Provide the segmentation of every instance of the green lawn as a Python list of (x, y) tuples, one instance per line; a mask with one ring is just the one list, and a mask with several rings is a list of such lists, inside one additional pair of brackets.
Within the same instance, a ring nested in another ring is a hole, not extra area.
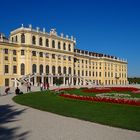
[(116, 104), (106, 103), (93, 102), (83, 101), (68, 99), (64, 98), (50, 92), (46, 93), (46, 92), (38, 92), (34, 93), (30, 93), (14, 97), (13, 100), (18, 103), (42, 110), (58, 114), (65, 116), (76, 118), (84, 120), (98, 123), (116, 127), (119, 127), (132, 130), (140, 131), (140, 107), (134, 106)]

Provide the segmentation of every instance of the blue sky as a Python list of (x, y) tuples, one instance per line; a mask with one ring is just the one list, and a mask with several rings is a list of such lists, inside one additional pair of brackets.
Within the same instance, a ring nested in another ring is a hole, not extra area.
[(22, 1), (18, 0), (6, 0), (0, 2), (0, 32), (4, 33), (8, 36), (10, 31), (16, 28), (21, 26), (22, 23), (27, 26), (31, 23), (34, 28), (38, 27), (37, 26), (41, 28), (45, 27), (48, 32), (49, 32), (51, 28), (56, 28), (58, 33), (62, 32), (66, 35), (67, 33), (70, 37), (72, 35), (77, 38), (77, 43), (76, 47), (82, 49), (113, 55), (118, 57), (128, 59), (128, 76), (140, 76), (140, 59), (139, 55), (140, 51), (140, 4), (139, 0), (26, 0)]

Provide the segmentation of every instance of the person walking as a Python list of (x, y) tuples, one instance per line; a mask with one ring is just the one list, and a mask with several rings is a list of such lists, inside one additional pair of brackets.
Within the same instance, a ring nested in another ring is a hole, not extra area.
[(40, 88), (41, 92), (43, 89), (43, 83), (41, 81)]
[(47, 83), (47, 90), (49, 90), (49, 83)]

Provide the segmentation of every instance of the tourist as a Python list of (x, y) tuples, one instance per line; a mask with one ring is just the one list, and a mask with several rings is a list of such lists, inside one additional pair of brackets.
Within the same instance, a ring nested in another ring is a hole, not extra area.
[(43, 83), (41, 81), (40, 88), (41, 92), (43, 89)]
[(29, 84), (29, 90), (31, 93), (31, 88), (32, 84), (30, 82)]
[(49, 83), (47, 83), (47, 90), (49, 90)]
[(16, 95), (19, 95), (20, 93), (20, 89), (17, 87), (15, 91)]
[(26, 83), (27, 89), (27, 93), (29, 90), (29, 82)]
[(5, 95), (7, 95), (9, 93), (10, 89), (10, 87), (7, 87), (5, 90)]
[(46, 83), (44, 83), (44, 90), (46, 90)]

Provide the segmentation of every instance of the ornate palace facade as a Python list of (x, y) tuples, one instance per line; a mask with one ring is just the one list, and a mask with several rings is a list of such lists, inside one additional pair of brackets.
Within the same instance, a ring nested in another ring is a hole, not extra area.
[(15, 86), (26, 83), (29, 80), (34, 86), (41, 82), (48, 82), (52, 85), (55, 85), (56, 79), (61, 78), (64, 85), (82, 85), (91, 84), (114, 85), (123, 85), (127, 84), (127, 61), (125, 61), (113, 56), (103, 54), (77, 49), (75, 49), (76, 41), (71, 35), (70, 39), (66, 34), (66, 37), (62, 34), (59, 36), (54, 28), (48, 34), (43, 28), (43, 31), (40, 31), (39, 28), (33, 29), (31, 25), (28, 27), (24, 27), (23, 26), (15, 30), (10, 33), (10, 38), (8, 39), (2, 34), (0, 34), (0, 86)]

